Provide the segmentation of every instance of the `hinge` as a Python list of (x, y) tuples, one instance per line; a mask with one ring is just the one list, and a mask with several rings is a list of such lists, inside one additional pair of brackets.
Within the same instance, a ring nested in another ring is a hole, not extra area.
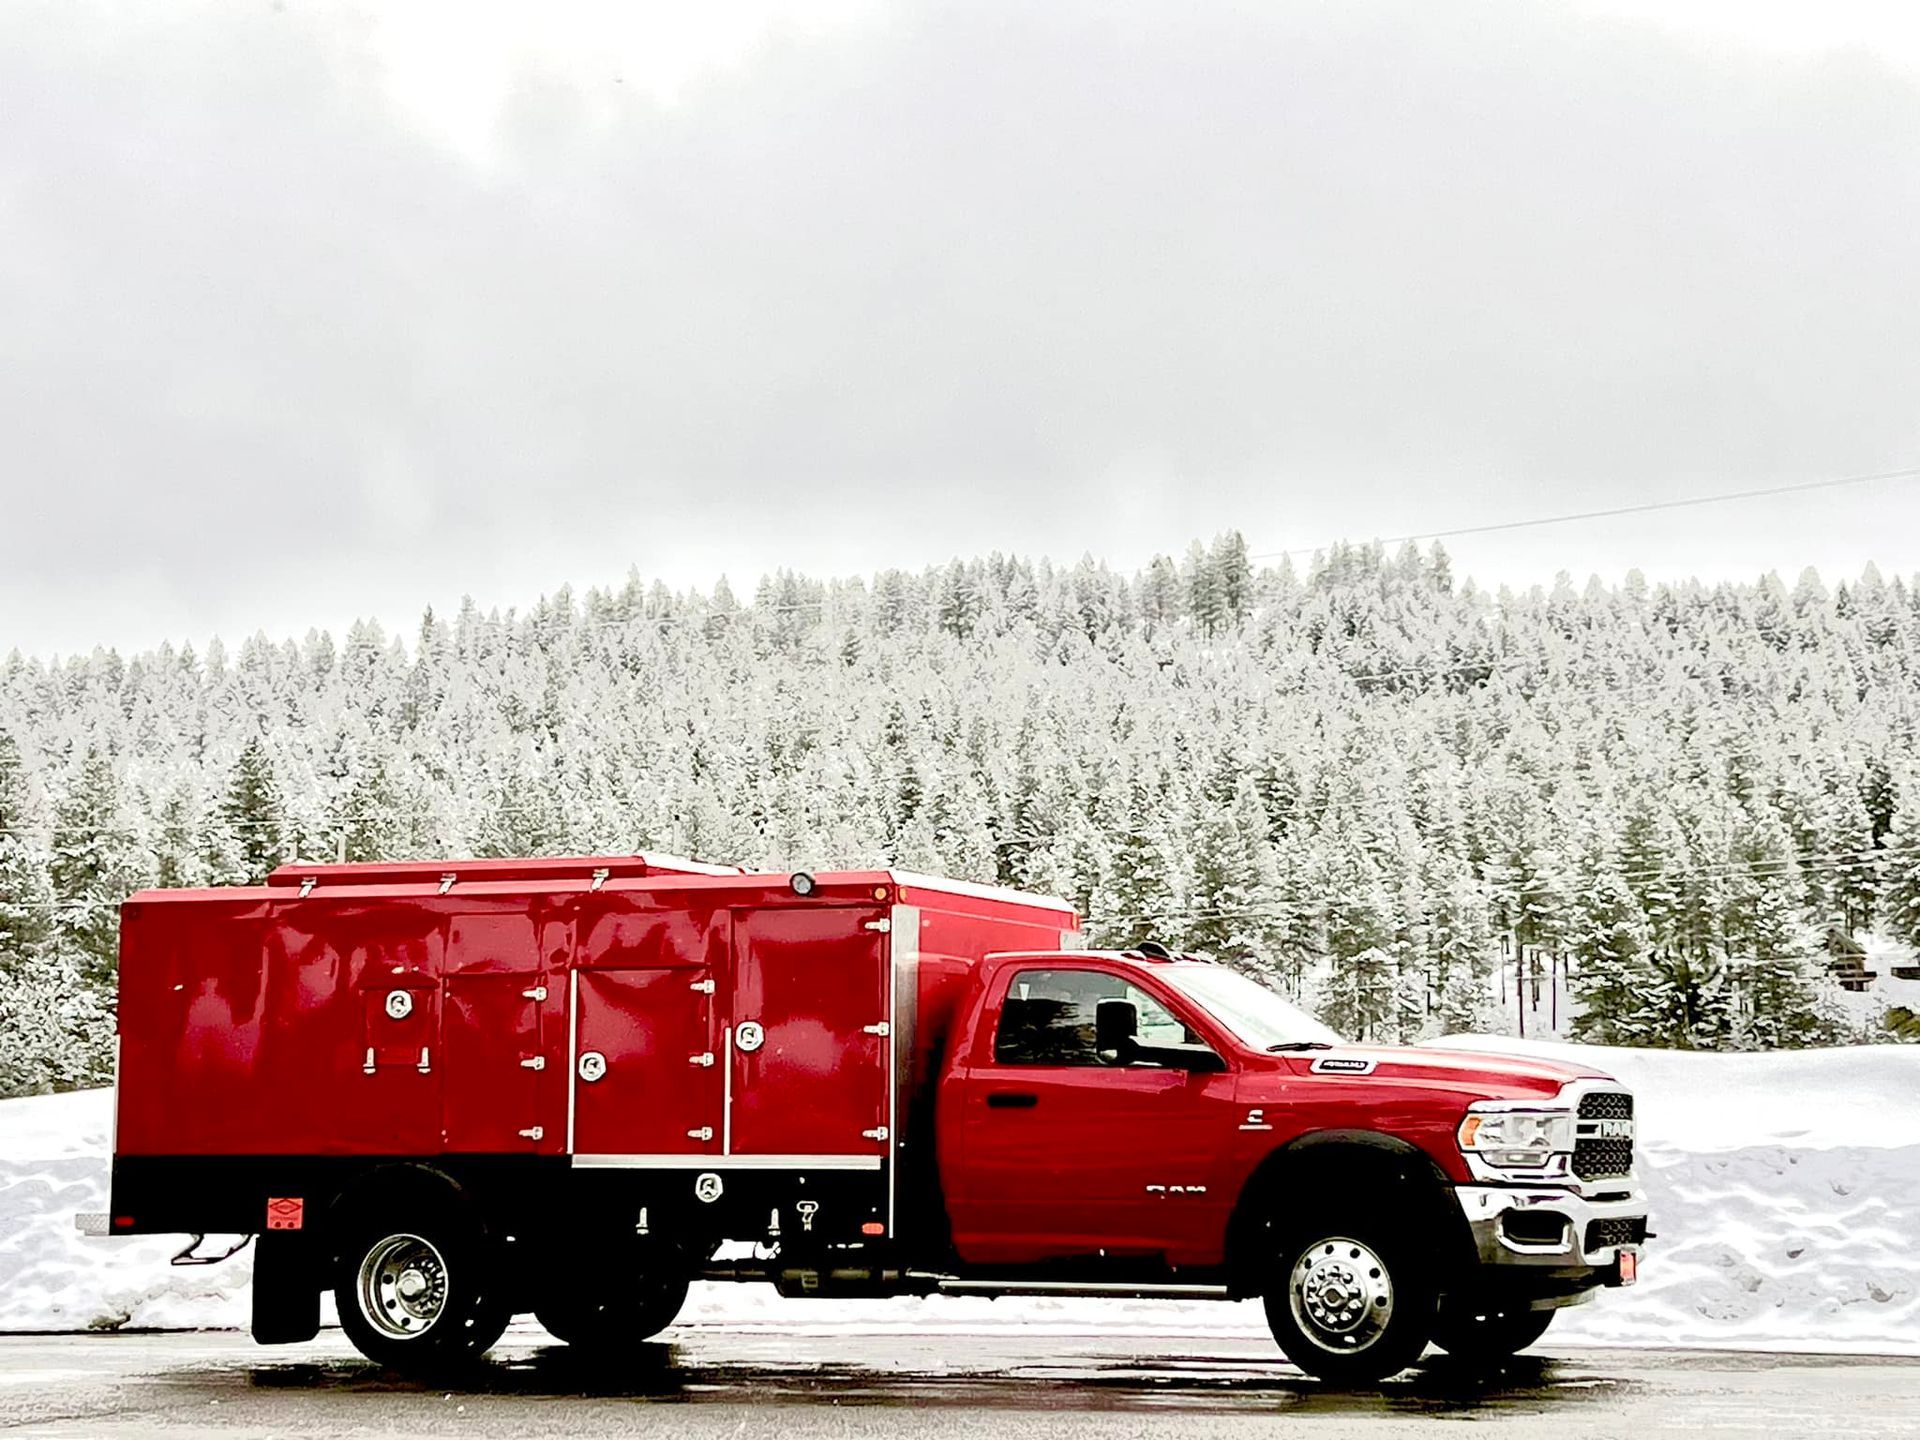
[(596, 892), (600, 890), (610, 876), (609, 868), (602, 867), (592, 872), (590, 890)]
[(888, 1037), (891, 1032), (890, 1023), (883, 1021), (875, 1024), (871, 1024), (863, 1027), (863, 1033), (881, 1037)]
[(374, 1047), (367, 1048), (363, 1065), (363, 1073), (372, 1074), (376, 1072), (376, 1059)]
[(529, 1128), (522, 1129), (517, 1132), (520, 1137), (537, 1142), (544, 1138), (544, 1128), (537, 1125)]
[(690, 991), (707, 995), (715, 994), (715, 982), (710, 978), (698, 981), (691, 982), (689, 986)]
[(696, 1066), (707, 1067), (714, 1066), (715, 1058), (713, 1052), (704, 1052), (689, 1056), (689, 1063)]
[(546, 1065), (546, 1060), (543, 1054), (524, 1058), (520, 1061), (520, 1067), (535, 1071), (543, 1071)]
[(548, 997), (548, 990), (546, 986), (542, 985), (521, 991), (523, 998), (536, 1002), (544, 1002)]
[(441, 876), (438, 893), (443, 896), (450, 891), (457, 879), (457, 875), (453, 873), (446, 873)]
[(862, 1130), (863, 1138), (884, 1142), (890, 1137), (888, 1127), (882, 1126), (877, 1128)]
[(889, 933), (891, 928), (890, 919), (884, 918), (864, 923), (864, 929), (882, 934)]
[(703, 1142), (710, 1141), (713, 1137), (713, 1129), (709, 1125), (686, 1131), (688, 1138)]
[(423, 1046), (421, 1050), (417, 1068), (422, 1073), (430, 1073), (429, 1047)]

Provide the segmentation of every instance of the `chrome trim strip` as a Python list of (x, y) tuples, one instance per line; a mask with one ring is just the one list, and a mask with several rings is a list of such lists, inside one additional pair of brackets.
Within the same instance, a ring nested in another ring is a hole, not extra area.
[(611, 1154), (575, 1154), (570, 1158), (574, 1168), (720, 1170), (783, 1169), (853, 1171), (879, 1171), (884, 1166), (880, 1155), (793, 1155)]

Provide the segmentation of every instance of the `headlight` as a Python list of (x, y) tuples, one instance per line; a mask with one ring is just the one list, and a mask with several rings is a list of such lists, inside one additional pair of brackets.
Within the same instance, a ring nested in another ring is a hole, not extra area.
[(1485, 1164), (1502, 1169), (1536, 1169), (1546, 1166), (1554, 1154), (1572, 1151), (1575, 1131), (1575, 1115), (1569, 1110), (1482, 1108), (1473, 1106), (1457, 1131), (1460, 1149), (1478, 1156)]

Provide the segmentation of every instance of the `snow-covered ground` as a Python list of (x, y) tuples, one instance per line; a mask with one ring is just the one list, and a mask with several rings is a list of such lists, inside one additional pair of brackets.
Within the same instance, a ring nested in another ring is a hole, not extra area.
[[(1920, 1047), (1877, 1047), (1755, 1056), (1612, 1050), (1468, 1035), (1438, 1043), (1479, 1049), (1579, 1055), (1615, 1073), (1639, 1092), (1642, 1164), (1656, 1229), (1639, 1288), (1604, 1295), (1556, 1321), (1553, 1341), (1920, 1354), (1920, 1089)], [(104, 1326), (245, 1326), (249, 1257), (206, 1268), (169, 1268), (172, 1239), (87, 1240), (73, 1230), (74, 1212), (104, 1209), (110, 1095), (99, 1091), (0, 1103), (0, 1329), (79, 1329)], [(1255, 1305), (953, 1299), (845, 1303), (782, 1301), (763, 1286), (699, 1286), (682, 1323), (959, 1329), (1016, 1323), (1038, 1330), (1150, 1329), (1163, 1333), (1261, 1332), (1264, 1324)]]

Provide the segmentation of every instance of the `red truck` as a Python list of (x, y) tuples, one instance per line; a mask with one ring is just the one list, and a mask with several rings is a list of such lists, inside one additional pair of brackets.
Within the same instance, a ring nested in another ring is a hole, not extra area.
[(1466, 1053), (1353, 1046), (1244, 975), (1151, 946), (1125, 953), (1086, 951), (1072, 907), (1043, 897), (890, 871), (778, 875), (637, 855), (584, 859), (284, 867), (259, 888), (141, 892), (123, 908), (116, 1139), (106, 1232), (257, 1235), (251, 1328), (264, 1344), (311, 1339), (328, 1291), (350, 1340), (378, 1363), (425, 1370), (486, 1351), (513, 1315), (530, 1311), (561, 1341), (613, 1352), (671, 1324), (695, 1279), (769, 1282), (789, 1297), (946, 1294), (1261, 1299), (1280, 1348), (1309, 1373), (1361, 1383), (1401, 1370), (1429, 1343), (1482, 1357), (1510, 1353), (1540, 1336), (1556, 1309), (1634, 1280), (1647, 1213), (1632, 1171), (1633, 1098), (1606, 1076), (1579, 1067)]

